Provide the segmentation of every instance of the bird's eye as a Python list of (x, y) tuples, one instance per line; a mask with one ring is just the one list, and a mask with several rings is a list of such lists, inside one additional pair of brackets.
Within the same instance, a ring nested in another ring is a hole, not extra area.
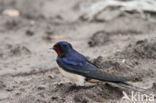
[(68, 47), (66, 45), (62, 45), (64, 47)]

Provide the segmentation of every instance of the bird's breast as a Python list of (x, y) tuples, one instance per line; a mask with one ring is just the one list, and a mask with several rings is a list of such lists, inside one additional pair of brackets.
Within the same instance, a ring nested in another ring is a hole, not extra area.
[(69, 72), (65, 70), (60, 67), (58, 67), (59, 71), (67, 78), (71, 81), (75, 83), (80, 86), (83, 86), (85, 81), (85, 77), (74, 73)]

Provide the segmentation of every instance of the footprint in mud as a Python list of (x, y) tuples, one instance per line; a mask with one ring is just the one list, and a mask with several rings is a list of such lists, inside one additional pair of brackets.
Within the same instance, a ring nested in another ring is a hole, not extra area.
[(78, 93), (80, 94), (76, 94), (73, 99), (74, 99), (75, 102), (82, 103), (89, 103), (89, 100), (83, 95), (85, 94)]
[[(151, 71), (155, 70), (151, 68), (155, 68), (153, 58), (155, 61), (156, 57), (156, 38), (152, 38), (152, 39), (139, 40), (133, 43), (128, 45), (123, 51), (117, 53), (113, 56), (108, 58), (105, 58), (100, 56), (93, 60), (93, 64), (95, 65), (102, 71), (114, 74), (118, 76), (131, 76), (129, 77), (134, 76), (132, 77), (136, 76), (136, 79), (134, 80), (141, 81), (141, 77), (153, 75), (154, 77), (154, 75)], [(143, 63), (146, 62), (146, 64)], [(147, 69), (150, 68), (150, 70)]]
[(114, 99), (118, 99), (122, 97), (122, 90), (118, 89), (120, 88), (109, 86), (111, 85), (107, 85), (103, 83), (100, 84), (95, 86), (95, 87), (88, 89), (87, 88), (84, 93), (84, 90), (79, 90), (74, 96), (74, 100), (75, 102), (86, 103), (90, 103), (91, 101), (94, 102), (92, 101), (99, 102), (104, 102), (103, 99), (107, 100)]
[(121, 59), (120, 61), (116, 59), (118, 58), (114, 57), (112, 59), (101, 57), (103, 56), (100, 56), (96, 58), (93, 60), (93, 64), (99, 69), (97, 70), (108, 73), (113, 74), (117, 76), (122, 76), (129, 77), (130, 76), (129, 72), (131, 72), (130, 68), (131, 68), (130, 64), (126, 64), (121, 62)]
[(135, 34), (139, 34), (143, 33), (135, 30), (129, 30), (121, 31), (123, 30), (110, 31), (106, 31), (100, 30), (102, 31), (98, 31), (93, 34), (88, 43), (89, 46), (92, 47), (97, 46), (101, 46), (107, 44), (110, 40), (111, 42), (111, 36), (118, 35), (125, 35), (132, 34), (130, 35), (134, 34), (137, 35)]
[[(76, 87), (76, 86), (70, 83), (62, 84), (63, 83), (59, 84), (56, 84), (55, 88), (52, 89), (54, 90), (50, 92), (55, 92), (58, 96), (59, 94), (59, 99), (62, 99), (60, 98), (67, 100), (65, 99), (70, 98), (77, 103), (90, 103), (92, 101), (99, 102), (103, 102), (103, 99), (108, 99), (106, 100), (114, 99), (118, 99), (122, 97), (122, 90), (117, 87), (114, 87), (110, 85), (106, 84), (103, 82), (99, 83), (101, 84), (97, 84), (93, 86), (80, 87)], [(55, 100), (55, 95), (54, 98)], [(58, 99), (57, 97), (56, 99)]]
[(124, 53), (125, 56), (129, 58), (135, 58), (140, 59), (145, 58), (152, 59), (156, 59), (156, 38), (152, 38), (151, 40), (146, 40), (148, 39), (143, 40), (139, 40), (137, 41), (133, 44), (129, 44), (128, 46), (123, 53)]
[(7, 16), (3, 15), (5, 16), (0, 17), (0, 18), (4, 20), (2, 21), (3, 23), (2, 28), (3, 26), (4, 30), (15, 30), (20, 28), (20, 26), (21, 28), (24, 22), (21, 18), (14, 18)]
[(18, 45), (16, 45), (11, 48), (10, 49), (10, 55), (13, 56), (18, 56), (31, 54), (31, 52), (27, 47)]
[(98, 31), (97, 33), (96, 31), (90, 39), (88, 43), (90, 47), (99, 46), (103, 45), (110, 41), (109, 33), (108, 33), (104, 31)]
[(31, 53), (31, 51), (25, 46), (17, 44), (18, 45), (7, 44), (3, 46), (0, 48), (0, 58), (4, 59), (15, 56), (19, 56), (30, 55)]

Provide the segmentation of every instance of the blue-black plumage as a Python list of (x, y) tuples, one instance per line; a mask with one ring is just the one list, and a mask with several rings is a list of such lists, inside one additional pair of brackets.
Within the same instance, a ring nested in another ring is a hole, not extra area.
[(62, 75), (64, 75), (71, 80), (75, 82), (76, 82), (77, 85), (84, 85), (84, 82), (87, 80), (94, 79), (103, 81), (114, 82), (118, 83), (123, 82), (130, 80), (130, 79), (122, 77), (118, 77), (104, 72), (98, 71), (96, 66), (95, 66), (84, 56), (78, 52), (74, 49), (73, 48), (71, 44), (65, 41), (59, 41), (61, 42), (57, 42), (53, 47), (53, 48), (57, 53), (58, 54), (57, 59), (57, 63), (62, 69), (59, 70), (64, 74)]

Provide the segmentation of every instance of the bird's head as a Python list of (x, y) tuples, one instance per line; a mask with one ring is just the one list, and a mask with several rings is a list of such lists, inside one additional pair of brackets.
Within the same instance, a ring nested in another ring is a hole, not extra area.
[(72, 49), (72, 45), (69, 43), (65, 41), (59, 41), (61, 42), (57, 42), (55, 45), (54, 43), (53, 50), (55, 50), (58, 55), (62, 55), (66, 53), (70, 50)]

